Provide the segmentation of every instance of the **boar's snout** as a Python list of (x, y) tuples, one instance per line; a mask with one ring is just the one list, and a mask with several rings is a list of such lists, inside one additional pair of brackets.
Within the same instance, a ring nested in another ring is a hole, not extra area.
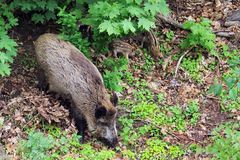
[(112, 148), (115, 148), (118, 143), (118, 139), (119, 138), (115, 137), (111, 139), (101, 138), (102, 142), (106, 144), (108, 146)]
[(97, 134), (100, 139), (101, 140), (107, 145), (110, 147), (115, 147), (118, 143), (118, 138), (116, 126), (115, 121), (114, 123), (109, 125), (108, 123), (108, 125), (104, 124), (99, 125), (97, 131), (98, 129), (98, 133)]

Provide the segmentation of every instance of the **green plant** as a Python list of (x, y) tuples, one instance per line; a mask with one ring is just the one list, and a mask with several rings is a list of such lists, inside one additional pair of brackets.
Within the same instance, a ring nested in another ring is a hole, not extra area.
[(54, 146), (55, 145), (53, 137), (51, 135), (45, 136), (43, 133), (39, 132), (30, 132), (28, 136), (28, 140), (22, 140), (19, 144), (18, 151), (22, 157), (24, 159), (39, 160), (46, 159), (49, 157), (48, 152), (48, 150), (52, 149)]
[(136, 158), (136, 153), (135, 153), (130, 150), (123, 150), (122, 153), (123, 157), (131, 160), (135, 160), (136, 159), (135, 156)]
[(94, 160), (109, 160), (113, 158), (115, 154), (112, 150), (108, 149), (109, 150), (105, 149), (100, 150), (102, 151), (97, 151), (93, 149), (93, 147), (89, 144), (83, 144), (80, 151), (79, 152), (80, 156), (79, 160), (91, 160), (89, 159)]
[(192, 101), (188, 104), (187, 108), (186, 108), (184, 113), (185, 113), (186, 118), (190, 119), (190, 123), (193, 125), (195, 125), (197, 122), (200, 116), (199, 107), (198, 103), (195, 99), (194, 101)]
[[(230, 111), (234, 109), (240, 110), (240, 100), (239, 96), (240, 92), (240, 70), (239, 51), (237, 50), (229, 51), (229, 47), (227, 45), (223, 45), (222, 47), (222, 51), (220, 55), (223, 58), (227, 58), (227, 63), (228, 67), (224, 74), (223, 75), (220, 80), (215, 79), (214, 84), (210, 86), (209, 91), (207, 92), (212, 93), (216, 96), (220, 96), (222, 104), (221, 105), (223, 110)], [(223, 82), (218, 82), (218, 81), (222, 81)]]
[(96, 1), (89, 5), (89, 10), (87, 15), (82, 21), (86, 24), (93, 26), (95, 28), (97, 28), (99, 33), (105, 32), (109, 35), (124, 35), (130, 32), (134, 33), (140, 30), (149, 30), (155, 26), (154, 22), (155, 18), (155, 15), (159, 12), (163, 13), (165, 16), (168, 12), (168, 8), (166, 4), (165, 0), (154, 0), (156, 1), (149, 0), (145, 0), (131, 1), (127, 0), (121, 1), (116, 1), (106, 0), (104, 1)]
[(173, 130), (180, 130), (182, 131), (186, 129), (187, 122), (186, 124), (185, 118), (186, 118), (182, 109), (178, 106), (171, 106), (167, 108), (167, 111), (169, 115), (170, 116), (166, 117), (165, 123), (166, 123), (172, 126)]
[(186, 39), (183, 40), (180, 46), (181, 46), (182, 49), (185, 49), (193, 47), (199, 47), (203, 49), (204, 50), (206, 50), (211, 54), (215, 56), (218, 56), (216, 51), (215, 40), (216, 36), (215, 35), (211, 30), (211, 21), (207, 19), (203, 18), (201, 22), (197, 23), (191, 20), (188, 21), (183, 24), (183, 28), (187, 30), (190, 30), (190, 32), (187, 36)]
[(154, 138), (147, 140), (147, 144), (145, 150), (142, 151), (140, 155), (140, 157), (141, 159), (156, 160), (175, 159), (180, 158), (184, 153), (184, 152), (179, 146), (175, 146), (169, 145), (167, 143), (155, 138)]
[(144, 70), (143, 71), (147, 73), (151, 71), (152, 70), (155, 63), (153, 57), (152, 59), (151, 55), (146, 53), (146, 51), (144, 51), (144, 61), (145, 61), (144, 65), (140, 68)]
[(172, 48), (166, 43), (162, 43), (161, 45), (160, 43), (160, 51), (165, 54), (168, 55), (169, 55), (170, 52)]
[(11, 8), (15, 10), (21, 9), (20, 10), (26, 13), (30, 13), (29, 12), (33, 13), (31, 19), (34, 23), (44, 23), (45, 21), (54, 20), (56, 19), (56, 12), (57, 8), (61, 5), (68, 5), (69, 1), (65, 1), (49, 0), (43, 0), (39, 1), (33, 0), (14, 0), (9, 4), (10, 8)]
[(80, 51), (84, 53), (85, 56), (89, 58), (91, 57), (89, 49), (90, 44), (89, 44), (88, 40), (84, 39), (82, 36), (81, 32), (79, 32), (79, 28), (77, 24), (77, 23), (81, 17), (81, 12), (74, 10), (69, 12), (65, 11), (66, 9), (66, 7), (64, 7), (59, 9), (59, 13), (57, 14), (58, 18), (58, 19), (57, 23), (61, 25), (61, 37), (65, 40), (69, 41), (77, 47)]
[(174, 36), (174, 32), (170, 30), (171, 31), (167, 31), (165, 35), (166, 35), (166, 41), (170, 42), (171, 41), (173, 40)]
[(129, 144), (129, 142), (133, 142), (134, 141), (134, 137), (133, 136), (131, 136), (135, 134), (133, 130), (133, 124), (135, 122), (131, 119), (126, 118), (128, 117), (123, 117), (119, 118), (119, 121), (123, 127), (122, 128), (120, 134), (121, 138), (122, 136), (123, 141), (125, 144)]
[(214, 130), (213, 135), (213, 143), (209, 145), (204, 149), (202, 150), (208, 153), (213, 155), (213, 160), (215, 159), (224, 160), (229, 159), (234, 160), (238, 160), (240, 156), (240, 148), (239, 144), (240, 136), (240, 131), (238, 130), (240, 127), (239, 123), (227, 123), (223, 125)]
[(10, 66), (11, 63), (13, 63), (13, 58), (16, 56), (17, 52), (17, 48), (16, 50), (17, 44), (13, 39), (11, 39), (8, 35), (8, 29), (9, 31), (12, 27), (17, 25), (17, 20), (14, 16), (10, 8), (9, 8), (4, 2), (0, 4), (0, 76), (3, 76), (10, 75), (11, 71)]
[(183, 61), (181, 65), (187, 72), (192, 79), (197, 82), (202, 82), (201, 67), (200, 63), (202, 58), (203, 57), (199, 54), (198, 58), (196, 59), (191, 58), (189, 57), (183, 58)]
[(119, 85), (123, 77), (124, 73), (127, 69), (127, 65), (128, 63), (127, 59), (123, 58), (117, 59), (112, 58), (108, 58), (103, 62), (104, 68), (104, 73), (103, 75), (105, 86), (109, 89), (120, 92), (121, 90), (122, 92), (122, 87)]

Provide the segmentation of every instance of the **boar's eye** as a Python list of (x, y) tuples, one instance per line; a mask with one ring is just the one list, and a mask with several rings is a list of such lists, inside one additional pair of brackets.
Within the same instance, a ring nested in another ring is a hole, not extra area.
[(95, 111), (95, 116), (98, 120), (100, 117), (106, 116), (107, 111), (106, 108), (101, 106), (97, 105)]

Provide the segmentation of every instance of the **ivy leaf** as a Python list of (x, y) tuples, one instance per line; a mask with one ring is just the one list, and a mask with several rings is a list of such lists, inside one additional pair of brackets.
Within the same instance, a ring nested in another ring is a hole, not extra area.
[(237, 98), (238, 94), (237, 88), (233, 88), (229, 90), (229, 97), (234, 100)]
[(126, 19), (122, 21), (123, 29), (125, 34), (128, 34), (129, 30), (130, 31), (134, 33), (136, 30), (133, 25), (133, 23), (129, 20)]
[(141, 28), (141, 27), (146, 30), (148, 31), (151, 29), (149, 28), (154, 28), (155, 26), (154, 22), (149, 20), (150, 19), (144, 18), (139, 18), (138, 25), (139, 28)]

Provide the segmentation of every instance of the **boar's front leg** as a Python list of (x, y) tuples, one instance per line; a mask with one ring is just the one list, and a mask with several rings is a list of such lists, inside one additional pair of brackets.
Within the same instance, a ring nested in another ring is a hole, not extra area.
[(80, 112), (75, 105), (73, 101), (71, 103), (70, 109), (70, 113), (73, 118), (75, 122), (76, 127), (78, 131), (78, 135), (82, 136), (81, 137), (79, 140), (80, 143), (84, 143), (85, 133), (85, 132), (87, 128), (87, 123), (84, 117)]
[(80, 143), (84, 143), (85, 133), (86, 128), (87, 130), (87, 124), (85, 118), (84, 119), (83, 115), (79, 115), (79, 114), (73, 119), (75, 119), (75, 123), (78, 131), (78, 134), (81, 135), (81, 138), (79, 139)]

